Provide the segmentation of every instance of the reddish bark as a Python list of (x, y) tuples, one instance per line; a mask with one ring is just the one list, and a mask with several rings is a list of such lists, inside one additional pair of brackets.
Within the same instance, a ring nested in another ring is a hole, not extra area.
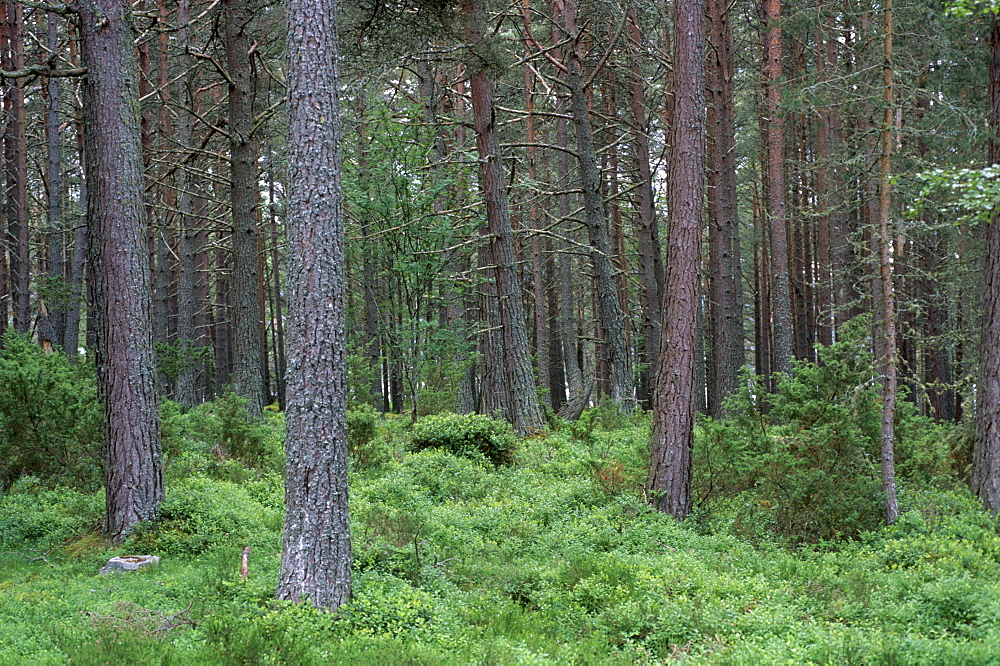
[(106, 514), (102, 532), (113, 541), (122, 541), (136, 522), (154, 518), (164, 493), (159, 422), (154, 381), (155, 365), (150, 324), (150, 292), (138, 107), (138, 70), (131, 28), (130, 4), (121, 0), (80, 0), (76, 6), (80, 20), (82, 59), (89, 72), (83, 88), (86, 157), (95, 305), (98, 332), (97, 369), (106, 418)]
[(647, 487), (654, 508), (681, 520), (690, 512), (691, 460), (694, 420), (695, 356), (698, 334), (698, 311), (700, 244), (704, 188), (705, 78), (702, 44), (705, 27), (704, 6), (697, 0), (674, 0), (674, 85), (675, 101), (671, 167), (668, 179), (668, 193), (670, 200), (667, 267), (662, 308), (664, 318), (656, 388), (650, 464)]

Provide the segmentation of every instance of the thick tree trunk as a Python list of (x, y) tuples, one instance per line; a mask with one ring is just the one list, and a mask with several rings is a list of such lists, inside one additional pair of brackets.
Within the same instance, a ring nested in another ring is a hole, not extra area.
[(257, 212), (259, 193), (256, 150), (253, 137), (254, 119), (249, 31), (252, 13), (246, 0), (226, 0), (225, 9), (227, 70), (231, 81), (229, 87), (229, 128), (230, 140), (233, 271), (232, 275), (233, 321), (233, 391), (247, 399), (247, 410), (251, 417), (259, 417), (265, 401), (261, 327), (262, 317), (260, 295), (259, 252), (260, 240)]
[(87, 174), (93, 274), (95, 278), (95, 309), (99, 338), (97, 358), (98, 377), (106, 415), (106, 513), (102, 531), (111, 541), (122, 541), (137, 521), (153, 519), (164, 494), (159, 423), (154, 380), (155, 366), (150, 323), (150, 292), (138, 107), (138, 68), (134, 47), (129, 3), (119, 0), (81, 0), (75, 5), (79, 15), (83, 63), (89, 73), (83, 88)]
[[(972, 489), (983, 502), (985, 508), (995, 515), (1000, 511), (1000, 211), (986, 228), (984, 267), (984, 296), (979, 357), (980, 370), (977, 386), (976, 435), (973, 454)], [(989, 162), (993, 165), (1000, 164), (1000, 140), (995, 136), (1000, 130), (1000, 19), (995, 14), (991, 20), (991, 56), (989, 70), (990, 94), (989, 125), (994, 134), (990, 143)]]
[(788, 228), (785, 199), (785, 138), (782, 118), (780, 80), (782, 76), (781, 19), (781, 0), (763, 0), (765, 31), (764, 66), (766, 102), (767, 204), (770, 238), (770, 293), (773, 342), (773, 371), (787, 373), (792, 371), (793, 337), (788, 246)]
[(698, 334), (698, 310), (700, 245), (704, 189), (705, 123), (705, 69), (702, 44), (705, 32), (704, 4), (696, 0), (674, 0), (674, 82), (675, 104), (672, 133), (672, 159), (668, 180), (669, 210), (667, 267), (662, 308), (664, 318), (656, 388), (650, 465), (647, 487), (653, 507), (681, 521), (690, 512), (691, 464), (694, 420), (695, 356)]
[(287, 231), (289, 252), (288, 363), (286, 422), (286, 513), (277, 598), (334, 610), (351, 598), (351, 546), (348, 507), (346, 340), (345, 288), (337, 70), (336, 0), (290, 0), (288, 7), (288, 45), (289, 181)]

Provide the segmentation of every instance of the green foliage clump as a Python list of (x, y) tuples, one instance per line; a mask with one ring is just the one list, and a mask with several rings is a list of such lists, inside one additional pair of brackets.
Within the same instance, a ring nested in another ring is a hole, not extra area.
[(367, 574), (358, 578), (352, 601), (341, 609), (343, 616), (342, 625), (348, 632), (360, 636), (391, 638), (403, 637), (426, 630), (434, 620), (435, 606), (433, 597), (425, 591), (414, 587), (404, 580), (387, 574)]
[(457, 456), (472, 458), (483, 458), (497, 465), (512, 463), (518, 437), (509, 423), (476, 414), (440, 414), (424, 418), (413, 428), (412, 443), (414, 449), (418, 451), (430, 448), (439, 448), (450, 452)]
[(48, 483), (93, 490), (101, 484), (103, 473), (103, 414), (98, 401), (93, 366), (82, 362), (74, 364), (62, 353), (46, 353), (26, 336), (18, 336), (11, 329), (4, 334), (0, 351), (0, 491), (8, 488), (21, 475), (31, 475)]
[(164, 450), (168, 460), (168, 476), (175, 478), (199, 473), (225, 480), (240, 482), (253, 476), (255, 470), (259, 473), (279, 473), (283, 467), (283, 415), (266, 408), (260, 420), (249, 419), (245, 408), (246, 400), (228, 390), (223, 396), (214, 402), (203, 404), (186, 411), (177, 403), (166, 401), (161, 405), (161, 416)]
[(383, 465), (392, 458), (392, 448), (387, 440), (379, 436), (378, 430), (379, 416), (378, 412), (369, 404), (362, 404), (355, 408), (347, 411), (347, 435), (350, 457), (353, 464), (362, 469), (377, 468)]
[(847, 327), (841, 340), (831, 346), (818, 348), (819, 361), (797, 360), (793, 375), (778, 375), (776, 390), (767, 395), (759, 378), (745, 375), (741, 389), (727, 404), (733, 418), (721, 421), (703, 420), (695, 441), (695, 491), (701, 502), (726, 499), (736, 532), (750, 537), (763, 531), (804, 543), (853, 536), (877, 527), (881, 518), (879, 467), (880, 410), (872, 356), (864, 341), (864, 320)]
[(23, 477), (0, 497), (0, 550), (29, 547), (46, 549), (65, 542), (94, 528), (99, 524), (103, 509), (103, 497), (100, 493), (86, 494), (67, 488), (46, 489), (34, 477)]
[(281, 511), (279, 507), (265, 503), (251, 494), (250, 490), (230, 482), (200, 477), (191, 477), (169, 487), (166, 498), (160, 506), (159, 517), (155, 522), (139, 523), (129, 540), (132, 548), (156, 554), (196, 554), (234, 543), (245, 544), (274, 541), (281, 527)]

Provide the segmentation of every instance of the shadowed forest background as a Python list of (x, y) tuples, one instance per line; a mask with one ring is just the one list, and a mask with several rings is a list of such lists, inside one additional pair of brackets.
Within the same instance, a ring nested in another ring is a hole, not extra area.
[[(621, 3), (599, 0), (417, 2), (82, 0), (66, 5), (0, 0), (0, 189), (0, 662), (63, 663), (997, 663), (1000, 652), (1000, 232), (995, 222), (1000, 154), (1000, 19), (990, 3), (677, 0)], [(95, 577), (111, 555), (159, 554), (160, 566), (121, 576)]]

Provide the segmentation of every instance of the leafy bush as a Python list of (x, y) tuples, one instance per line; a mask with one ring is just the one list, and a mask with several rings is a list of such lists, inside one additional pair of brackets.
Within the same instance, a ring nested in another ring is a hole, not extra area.
[(485, 458), (496, 465), (509, 464), (513, 459), (517, 438), (513, 428), (506, 422), (492, 419), (484, 415), (470, 414), (463, 415), (451, 414), (440, 414), (424, 418), (414, 426), (412, 440), (413, 448), (418, 451), (430, 448), (440, 448), (459, 456), (470, 458)]
[(103, 494), (84, 494), (68, 488), (46, 489), (33, 477), (24, 477), (14, 484), (10, 490), (0, 497), (0, 550), (25, 547), (48, 548), (78, 536), (99, 525), (103, 509)]
[(231, 458), (259, 470), (281, 472), (283, 465), (283, 415), (267, 409), (259, 421), (248, 418), (245, 406), (246, 399), (228, 391), (215, 402), (202, 404), (185, 412), (177, 403), (165, 401), (161, 407), (161, 414), (164, 449), (170, 464), (183, 453), (192, 452), (202, 456), (208, 468), (201, 470), (216, 477), (236, 481), (243, 480), (226, 465), (208, 466), (208, 461), (214, 459), (218, 464)]
[(155, 553), (174, 554), (196, 554), (224, 545), (258, 543), (262, 540), (276, 539), (281, 526), (281, 510), (255, 500), (246, 489), (229, 482), (197, 477), (184, 480), (169, 488), (165, 500), (161, 503), (158, 521), (138, 524), (129, 541), (133, 548)]
[(369, 573), (359, 577), (353, 599), (342, 608), (343, 623), (348, 631), (357, 635), (390, 638), (399, 637), (425, 630), (434, 619), (434, 599), (426, 591), (413, 587), (405, 581), (390, 575)]
[(745, 494), (743, 501), (729, 505), (737, 510), (733, 526), (764, 527), (782, 537), (807, 542), (858, 535), (879, 525), (881, 514), (879, 471), (880, 410), (872, 356), (865, 343), (865, 322), (861, 318), (845, 328), (842, 338), (830, 347), (818, 347), (818, 362), (797, 360), (793, 375), (778, 375), (775, 393), (766, 394), (760, 379), (745, 375), (741, 390), (729, 400), (728, 408), (735, 416), (727, 421), (704, 420), (698, 433), (695, 456), (696, 492), (702, 501)]
[(82, 362), (73, 364), (61, 353), (46, 353), (26, 336), (18, 336), (11, 330), (4, 334), (0, 351), (0, 490), (8, 488), (21, 475), (32, 475), (52, 485), (62, 485), (82, 489), (94, 489), (101, 484), (103, 460), (102, 410), (97, 398), (96, 384), (92, 366)]
[(363, 404), (354, 409), (349, 409), (347, 413), (347, 436), (351, 461), (361, 469), (372, 468), (378, 468), (390, 460), (392, 456), (392, 449), (388, 441), (378, 435), (379, 414), (370, 404)]

